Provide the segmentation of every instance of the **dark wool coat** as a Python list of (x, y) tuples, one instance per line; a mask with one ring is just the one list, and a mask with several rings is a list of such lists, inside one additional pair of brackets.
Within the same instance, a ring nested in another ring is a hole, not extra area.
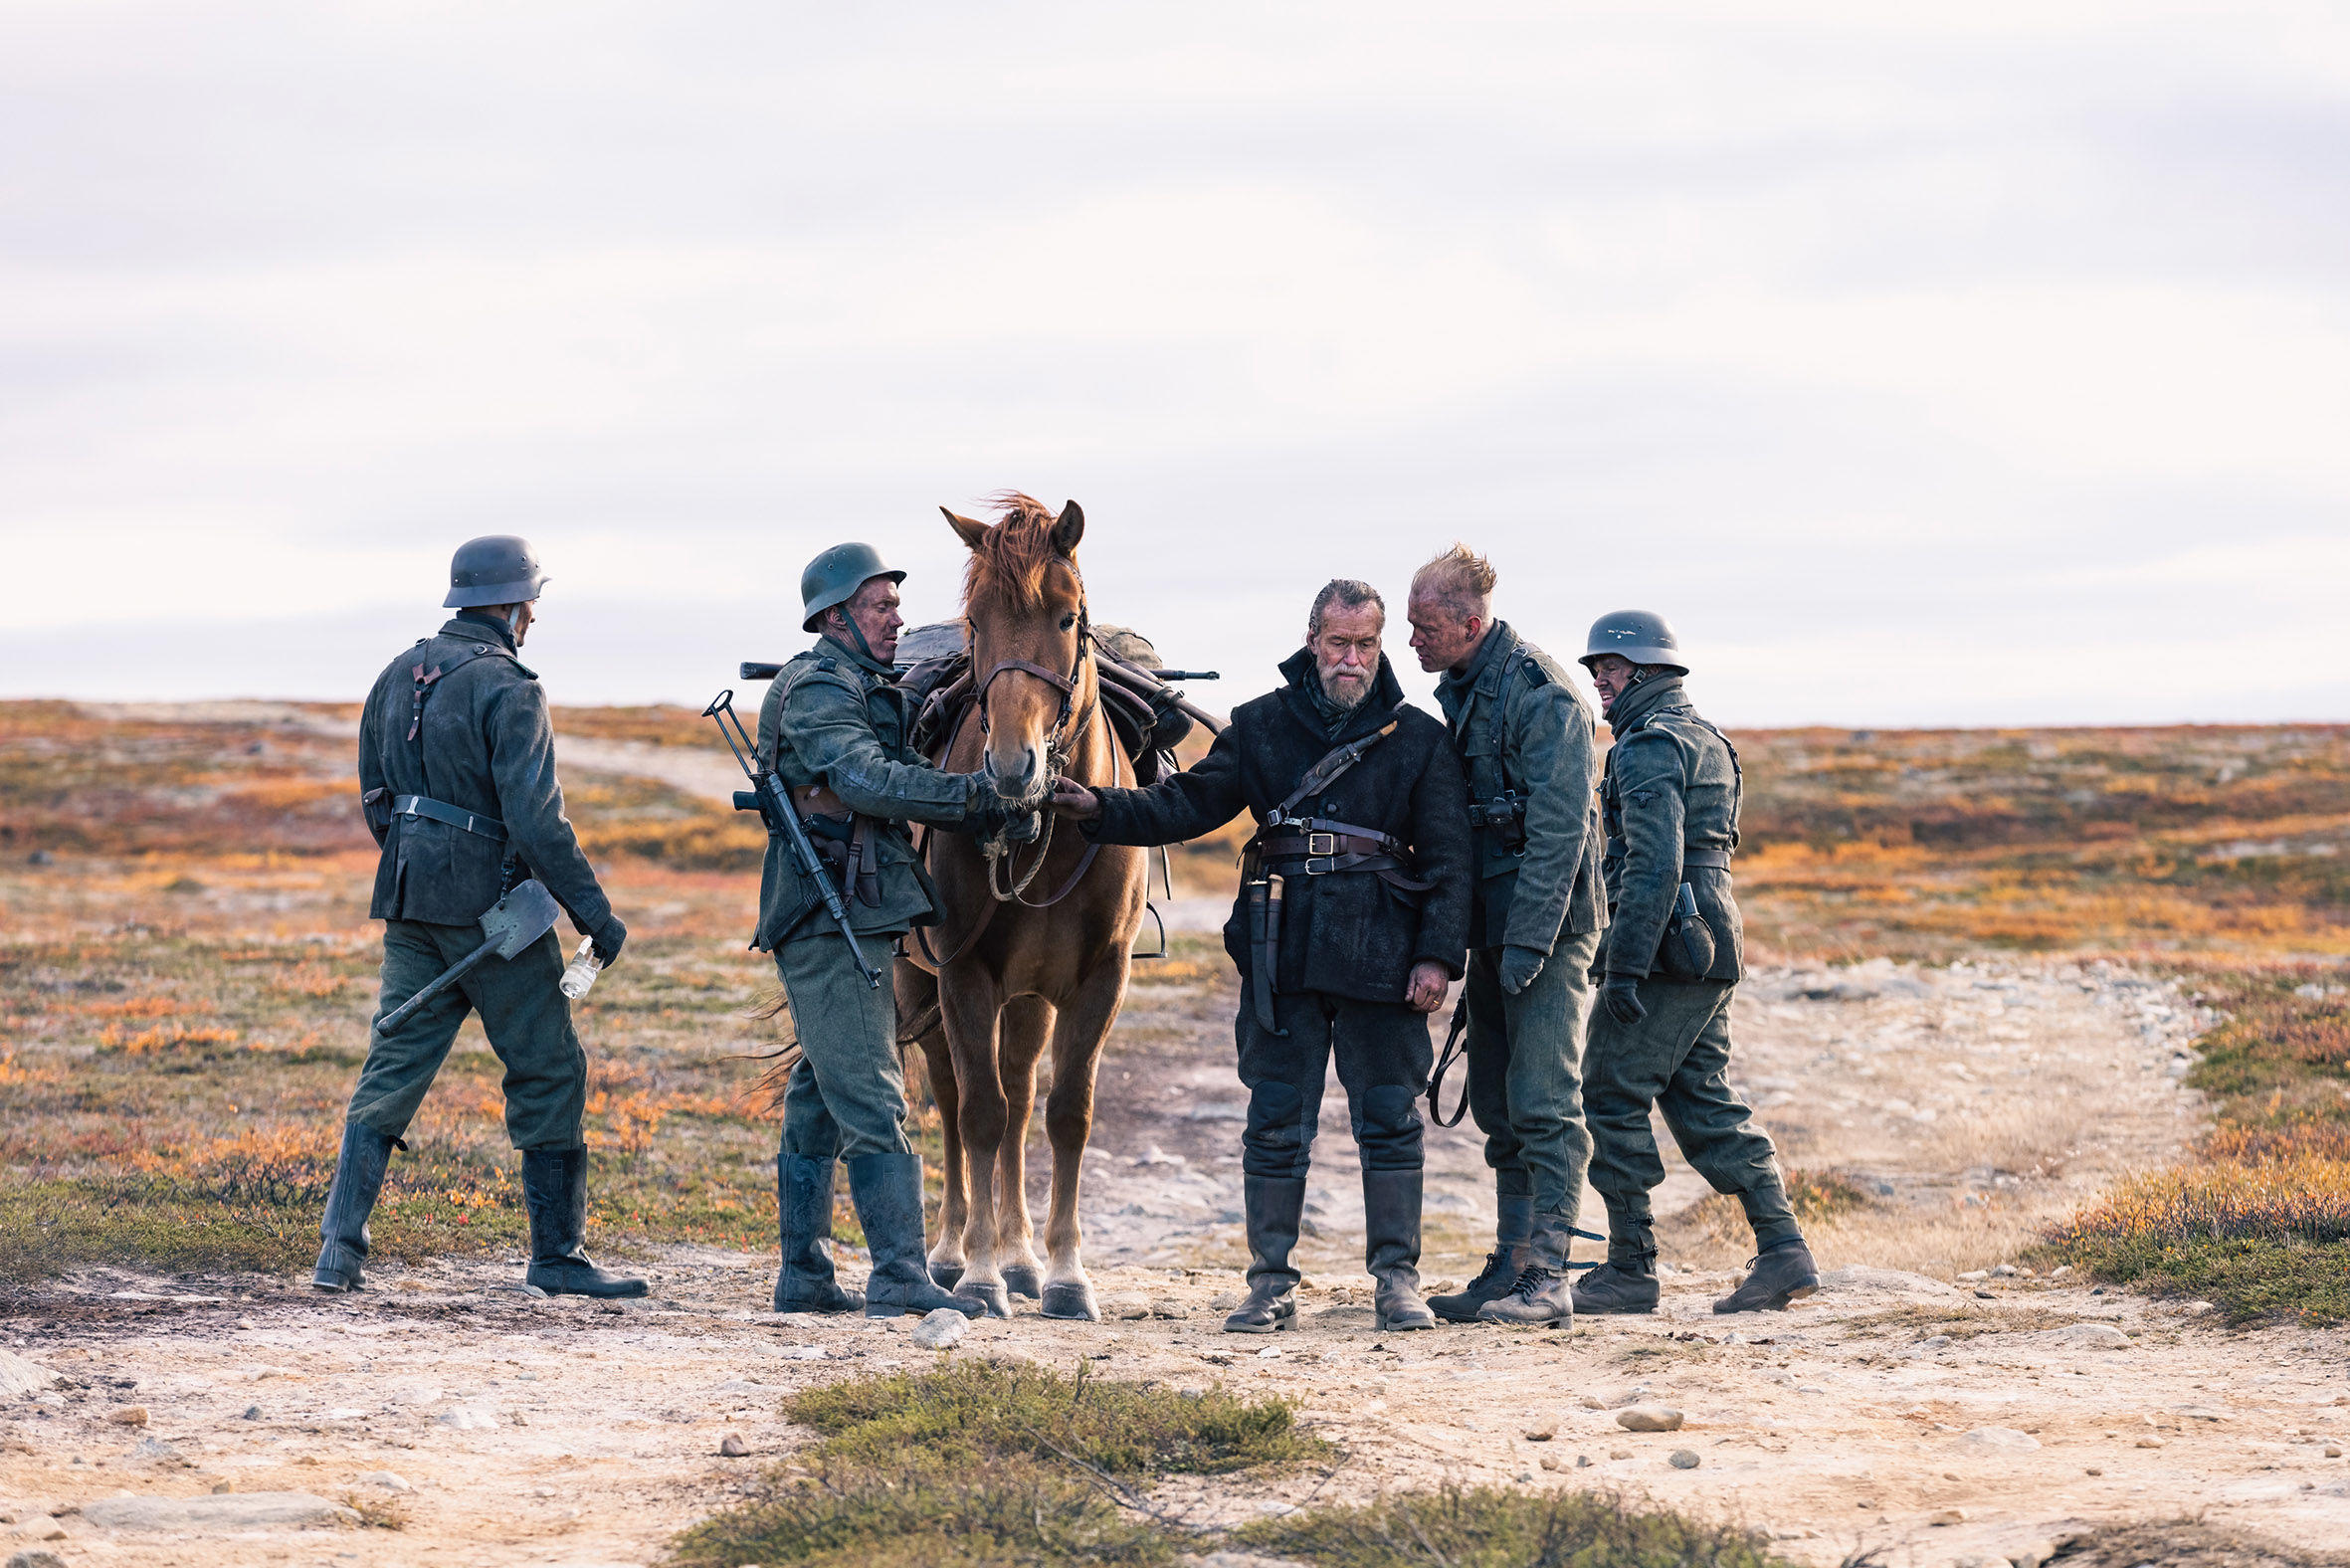
[[(382, 825), (388, 799), (369, 809), (369, 825), (381, 848), (370, 917), (459, 925), (472, 923), (499, 898), (502, 864), (510, 853), (521, 863), (517, 876), (536, 876), (583, 933), (597, 933), (611, 917), (611, 907), (565, 814), (555, 768), (548, 705), (535, 674), (518, 662), (510, 629), (495, 617), (464, 611), (394, 660), (377, 679), (363, 708), (358, 764), (362, 794), (421, 795), (503, 822), (504, 842), (427, 817), (398, 817)], [(417, 667), (446, 673), (427, 688), (418, 736), (411, 741)]]
[[(1420, 961), (1435, 961), (1457, 979), (1463, 972), (1473, 881), (1463, 774), (1445, 725), (1419, 709), (1401, 706), (1404, 692), (1383, 656), (1371, 693), (1333, 736), (1314, 706), (1317, 680), (1312, 654), (1302, 649), (1279, 667), (1286, 685), (1236, 709), (1229, 726), (1199, 763), (1146, 789), (1101, 789), (1102, 816), (1084, 829), (1102, 842), (1143, 846), (1179, 842), (1211, 833), (1247, 810), (1261, 823), (1326, 753), (1397, 718), (1397, 728), (1320, 796), (1300, 803), (1296, 811), (1388, 833), (1409, 846), (1411, 869), (1436, 884), (1422, 893), (1400, 889), (1368, 871), (1288, 879), (1274, 987), (1278, 991), (1318, 991), (1366, 1001), (1402, 1003), (1410, 970)], [(1245, 896), (1225, 928), (1226, 947), (1246, 978), (1252, 970)]]

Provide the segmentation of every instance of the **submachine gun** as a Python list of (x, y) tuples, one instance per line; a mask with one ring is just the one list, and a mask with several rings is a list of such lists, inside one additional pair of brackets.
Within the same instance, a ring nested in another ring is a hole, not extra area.
[[(715, 696), (701, 716), (712, 718), (754, 788), (733, 793), (736, 810), (758, 810), (770, 832), (786, 838), (802, 876), (812, 879), (820, 893), (827, 913), (848, 944), (853, 962), (872, 989), (880, 989), (883, 976), (868, 962), (851, 923), (847, 905), (805, 830), (782, 779), (758, 756), (756, 747), (732, 705), (731, 687)], [(761, 679), (751, 675), (752, 664), (743, 664), (744, 679)]]

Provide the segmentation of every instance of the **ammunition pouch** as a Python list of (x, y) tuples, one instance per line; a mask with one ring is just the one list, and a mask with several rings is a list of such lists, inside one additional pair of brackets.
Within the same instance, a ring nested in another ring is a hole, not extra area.
[(1504, 789), (1490, 800), (1469, 803), (1469, 818), (1471, 828), (1492, 834), (1495, 843), (1510, 854), (1520, 856), (1524, 854), (1528, 838), (1525, 825), (1526, 803), (1514, 790)]
[(388, 835), (394, 818), (391, 802), (392, 791), (387, 787), (380, 787), (363, 792), (361, 799), (363, 819), (373, 838), (381, 845)]
[(881, 901), (877, 843), (881, 824), (876, 819), (865, 816), (808, 815), (801, 819), (812, 848), (832, 874), (845, 896), (868, 907), (878, 907)]

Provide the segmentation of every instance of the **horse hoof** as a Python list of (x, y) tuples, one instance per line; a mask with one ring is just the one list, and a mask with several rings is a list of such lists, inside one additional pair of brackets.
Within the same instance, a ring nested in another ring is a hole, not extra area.
[(1043, 1287), (1041, 1315), (1052, 1318), (1100, 1322), (1100, 1312), (1091, 1287), (1087, 1282), (1053, 1282)]
[(937, 1286), (952, 1292), (965, 1272), (960, 1264), (950, 1264), (934, 1261), (927, 1265), (928, 1275)]
[(973, 1281), (962, 1284), (954, 1293), (982, 1302), (989, 1317), (1010, 1319), (1013, 1315), (1005, 1285), (1000, 1282), (983, 1282)]
[(1013, 1294), (1037, 1300), (1041, 1293), (1041, 1269), (1033, 1265), (1017, 1265), (1002, 1270), (1005, 1286)]

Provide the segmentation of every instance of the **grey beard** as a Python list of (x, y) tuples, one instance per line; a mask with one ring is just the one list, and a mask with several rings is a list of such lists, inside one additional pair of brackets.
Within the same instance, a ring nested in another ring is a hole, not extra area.
[(1332, 690), (1329, 681), (1319, 681), (1322, 696), (1334, 707), (1347, 711), (1359, 706), (1368, 694), (1369, 683), (1363, 682), (1351, 696)]

